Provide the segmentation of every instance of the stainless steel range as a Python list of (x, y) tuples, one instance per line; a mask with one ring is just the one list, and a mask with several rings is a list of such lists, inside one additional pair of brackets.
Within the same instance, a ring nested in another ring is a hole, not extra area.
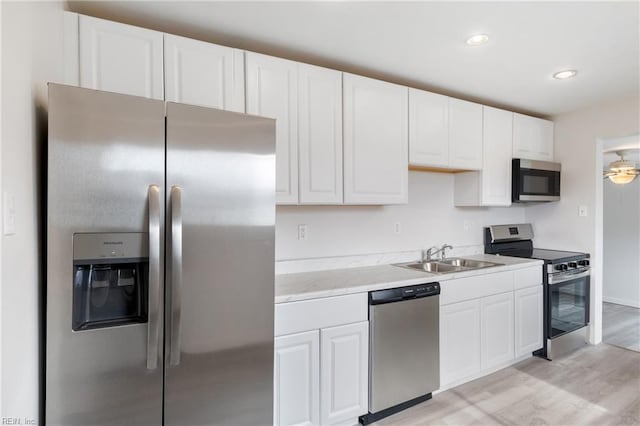
[(531, 224), (517, 224), (513, 225), (498, 225), (487, 227), (484, 233), (485, 253), (490, 254), (538, 259), (545, 261), (542, 270), (544, 302), (544, 346), (533, 354), (548, 359), (552, 359), (586, 344), (589, 320), (590, 276), (591, 272), (589, 254), (587, 253), (541, 249), (533, 248), (533, 230)]

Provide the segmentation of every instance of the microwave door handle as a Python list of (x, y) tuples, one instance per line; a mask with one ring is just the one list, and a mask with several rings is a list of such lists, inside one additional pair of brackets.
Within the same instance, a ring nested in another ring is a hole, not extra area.
[(157, 369), (159, 348), (160, 310), (160, 280), (161, 274), (160, 267), (160, 253), (161, 249), (160, 232), (160, 190), (158, 185), (149, 185), (148, 192), (149, 252), (149, 313), (147, 339), (147, 369), (152, 370)]
[(171, 303), (170, 354), (170, 365), (175, 366), (179, 365), (180, 361), (181, 337), (181, 318), (182, 298), (181, 294), (182, 290), (182, 189), (178, 186), (172, 186), (170, 195), (171, 205)]

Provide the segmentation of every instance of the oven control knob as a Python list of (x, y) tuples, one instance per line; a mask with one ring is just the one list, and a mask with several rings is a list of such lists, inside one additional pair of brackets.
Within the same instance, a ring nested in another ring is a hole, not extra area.
[(568, 264), (569, 268), (575, 268), (577, 267), (577, 263), (575, 262), (569, 262)]
[(562, 271), (566, 269), (568, 267), (564, 264), (558, 264), (553, 268), (557, 271)]
[(590, 263), (589, 260), (580, 260), (579, 262), (578, 260), (578, 265), (583, 266), (589, 266)]

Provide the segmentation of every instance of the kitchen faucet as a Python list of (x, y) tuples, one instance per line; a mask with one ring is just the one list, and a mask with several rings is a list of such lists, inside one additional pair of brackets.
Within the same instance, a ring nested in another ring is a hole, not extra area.
[(426, 250), (422, 250), (422, 263), (433, 260), (433, 257), (439, 253), (440, 255), (440, 260), (444, 260), (446, 256), (445, 255), (446, 249), (454, 249), (450, 244), (445, 244), (439, 248), (436, 246), (431, 247)]

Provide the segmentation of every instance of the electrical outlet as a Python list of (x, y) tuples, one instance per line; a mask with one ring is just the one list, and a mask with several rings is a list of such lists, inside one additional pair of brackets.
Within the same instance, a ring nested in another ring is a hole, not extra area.
[(463, 225), (465, 231), (470, 231), (473, 227), (474, 223), (473, 220), (464, 220)]
[(305, 224), (302, 224), (298, 225), (298, 240), (303, 241), (305, 241), (307, 238), (307, 225)]
[(581, 217), (585, 217), (588, 215), (587, 212), (587, 206), (585, 205), (580, 205), (579, 208), (579, 216)]
[(397, 223), (394, 223), (394, 233), (396, 234), (400, 234), (401, 232), (401, 224), (399, 222), (395, 222)]
[(3, 233), (5, 236), (14, 235), (15, 233), (15, 219), (16, 215), (15, 208), (15, 200), (13, 194), (4, 191), (3, 196)]

